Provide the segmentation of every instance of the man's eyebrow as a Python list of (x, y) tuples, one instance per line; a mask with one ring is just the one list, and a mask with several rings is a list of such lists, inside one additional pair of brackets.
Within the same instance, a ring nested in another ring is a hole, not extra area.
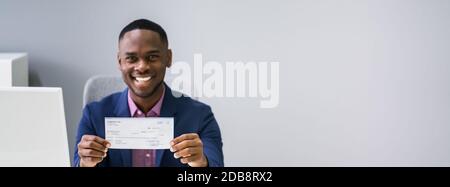
[(156, 49), (155, 50), (151, 50), (146, 52), (146, 54), (159, 53), (160, 53), (160, 50)]
[[(160, 53), (161, 51), (157, 49), (153, 50), (150, 50), (146, 52), (145, 53), (145, 54), (149, 54)], [(137, 54), (137, 52), (125, 52), (125, 55), (128, 56), (136, 56)]]
[(125, 55), (128, 56), (135, 56), (138, 54), (134, 52), (125, 52)]

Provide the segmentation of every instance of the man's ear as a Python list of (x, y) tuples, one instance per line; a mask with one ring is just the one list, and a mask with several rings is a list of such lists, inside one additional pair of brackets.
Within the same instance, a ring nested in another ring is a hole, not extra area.
[(117, 58), (118, 66), (119, 70), (121, 66), (121, 61), (120, 57), (119, 53), (120, 55), (120, 52), (117, 52)]
[(168, 49), (167, 54), (167, 59), (168, 57), (166, 67), (169, 68), (171, 67), (172, 63), (172, 50), (170, 49)]

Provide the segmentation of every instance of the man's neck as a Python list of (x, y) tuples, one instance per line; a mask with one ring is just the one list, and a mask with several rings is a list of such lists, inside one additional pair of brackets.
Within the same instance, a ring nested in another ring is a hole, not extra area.
[(144, 98), (137, 96), (133, 93), (131, 93), (131, 98), (136, 105), (142, 112), (147, 113), (152, 109), (159, 100), (161, 97), (165, 88), (164, 85), (165, 84), (161, 84), (153, 94), (153, 95), (147, 98)]

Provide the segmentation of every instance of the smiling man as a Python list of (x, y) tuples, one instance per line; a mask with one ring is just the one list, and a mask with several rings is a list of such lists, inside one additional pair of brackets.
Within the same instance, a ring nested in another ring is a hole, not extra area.
[[(86, 167), (102, 166), (149, 167), (167, 166), (216, 167), (223, 166), (222, 142), (219, 127), (209, 106), (185, 96), (175, 97), (171, 90), (164, 82), (165, 73), (172, 63), (172, 52), (168, 47), (168, 41), (166, 33), (160, 25), (148, 20), (140, 19), (130, 23), (120, 32), (119, 39), (118, 65), (124, 81), (128, 87), (122, 92), (113, 94), (104, 98), (100, 101), (91, 103), (85, 106), (76, 138), (74, 161), (75, 166)], [(174, 138), (170, 143), (170, 149), (147, 150), (143, 149), (108, 149), (111, 145), (105, 138), (105, 117), (174, 117)]]

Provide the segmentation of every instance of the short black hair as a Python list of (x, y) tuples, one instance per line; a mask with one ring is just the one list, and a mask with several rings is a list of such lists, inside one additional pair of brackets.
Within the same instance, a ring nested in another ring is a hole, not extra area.
[(167, 35), (164, 29), (158, 24), (149, 20), (145, 19), (139, 19), (130, 23), (123, 28), (119, 35), (119, 41), (123, 38), (126, 33), (133, 30), (140, 29), (148, 30), (153, 31), (159, 34), (160, 36), (161, 41), (168, 46), (168, 40)]

